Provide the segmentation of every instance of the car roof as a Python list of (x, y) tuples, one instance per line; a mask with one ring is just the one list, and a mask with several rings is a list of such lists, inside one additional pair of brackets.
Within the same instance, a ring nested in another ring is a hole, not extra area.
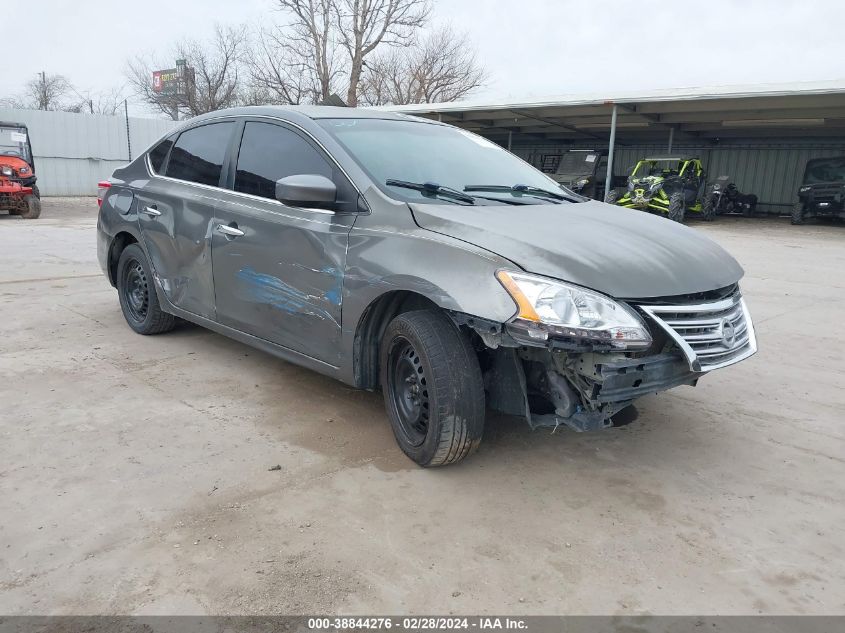
[(436, 124), (439, 122), (414, 116), (374, 109), (331, 106), (311, 105), (287, 105), (283, 106), (247, 106), (223, 109), (194, 117), (189, 121), (198, 121), (203, 119), (224, 116), (275, 116), (283, 118), (293, 116), (302, 116), (312, 119), (334, 119), (341, 118), (397, 120), (406, 121), (410, 120)]

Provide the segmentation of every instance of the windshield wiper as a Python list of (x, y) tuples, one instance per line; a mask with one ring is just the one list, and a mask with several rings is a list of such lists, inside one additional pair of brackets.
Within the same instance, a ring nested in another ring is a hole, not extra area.
[(475, 197), (449, 187), (432, 182), (418, 183), (411, 182), (394, 179), (386, 179), (385, 185), (410, 189), (418, 191), (426, 195), (432, 196), (437, 195), (453, 199), (468, 204), (475, 204)]
[(530, 195), (536, 197), (550, 198), (554, 200), (563, 201), (575, 202), (579, 201), (563, 194), (532, 186), (519, 184), (510, 186), (502, 185), (468, 185), (464, 187), (464, 191), (469, 192), (475, 191), (504, 192), (518, 193)]

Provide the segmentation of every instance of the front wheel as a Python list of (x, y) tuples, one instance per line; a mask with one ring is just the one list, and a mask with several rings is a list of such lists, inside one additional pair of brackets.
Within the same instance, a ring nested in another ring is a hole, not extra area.
[(706, 195), (702, 202), (702, 216), (704, 221), (712, 221), (715, 215), (716, 209), (714, 202), (715, 196), (711, 195)]
[(37, 219), (41, 213), (41, 200), (35, 196), (30, 194), (24, 197), (23, 203), (24, 203), (23, 209), (18, 212), (18, 215), (25, 219)]
[(444, 313), (436, 310), (422, 310), (401, 314), (388, 325), (380, 345), (380, 363), (381, 383), (388, 415), (397, 442), (404, 453), (419, 465), (429, 467), (452, 464), (470, 455), (478, 446), (482, 438), (485, 412), (485, 401), (481, 371), (477, 357), (468, 339)]
[(791, 225), (799, 225), (803, 224), (804, 220), (803, 216), (804, 214), (803, 204), (797, 203), (793, 208), (791, 215)]
[(120, 304), (124, 316), (129, 326), (137, 333), (147, 335), (163, 333), (173, 329), (177, 317), (163, 311), (160, 306), (153, 284), (153, 278), (145, 254), (138, 244), (130, 244), (122, 252), (118, 262), (117, 273), (117, 286)]
[(684, 198), (683, 193), (677, 192), (670, 196), (670, 202), (668, 208), (668, 215), (669, 219), (680, 223), (684, 222), (685, 211)]

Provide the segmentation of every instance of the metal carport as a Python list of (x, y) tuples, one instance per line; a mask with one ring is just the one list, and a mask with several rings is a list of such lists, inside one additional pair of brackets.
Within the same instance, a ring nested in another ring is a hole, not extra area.
[[(518, 153), (525, 154), (528, 147), (575, 147), (579, 145), (603, 146), (609, 149), (608, 172), (612, 173), (614, 156), (619, 148), (640, 148), (644, 151), (672, 151), (682, 145), (696, 151), (742, 147), (746, 149), (792, 148), (792, 159), (803, 148), (808, 156), (845, 153), (845, 80), (832, 81), (658, 90), (638, 93), (574, 95), (519, 101), (510, 100), (386, 106), (389, 110), (443, 121), (480, 134)], [(773, 164), (768, 168), (787, 173), (789, 166)], [(774, 206), (785, 203), (772, 200)]]

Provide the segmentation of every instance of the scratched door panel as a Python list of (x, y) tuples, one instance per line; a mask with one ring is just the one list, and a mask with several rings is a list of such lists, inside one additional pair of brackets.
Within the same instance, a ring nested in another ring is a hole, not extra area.
[(218, 322), (332, 364), (337, 364), (339, 353), (342, 290), (348, 234), (355, 219), (354, 215), (288, 207), (277, 202), (232, 194), (216, 211), (215, 224), (236, 227), (244, 235), (231, 237), (215, 229), (212, 244), (212, 257)]

